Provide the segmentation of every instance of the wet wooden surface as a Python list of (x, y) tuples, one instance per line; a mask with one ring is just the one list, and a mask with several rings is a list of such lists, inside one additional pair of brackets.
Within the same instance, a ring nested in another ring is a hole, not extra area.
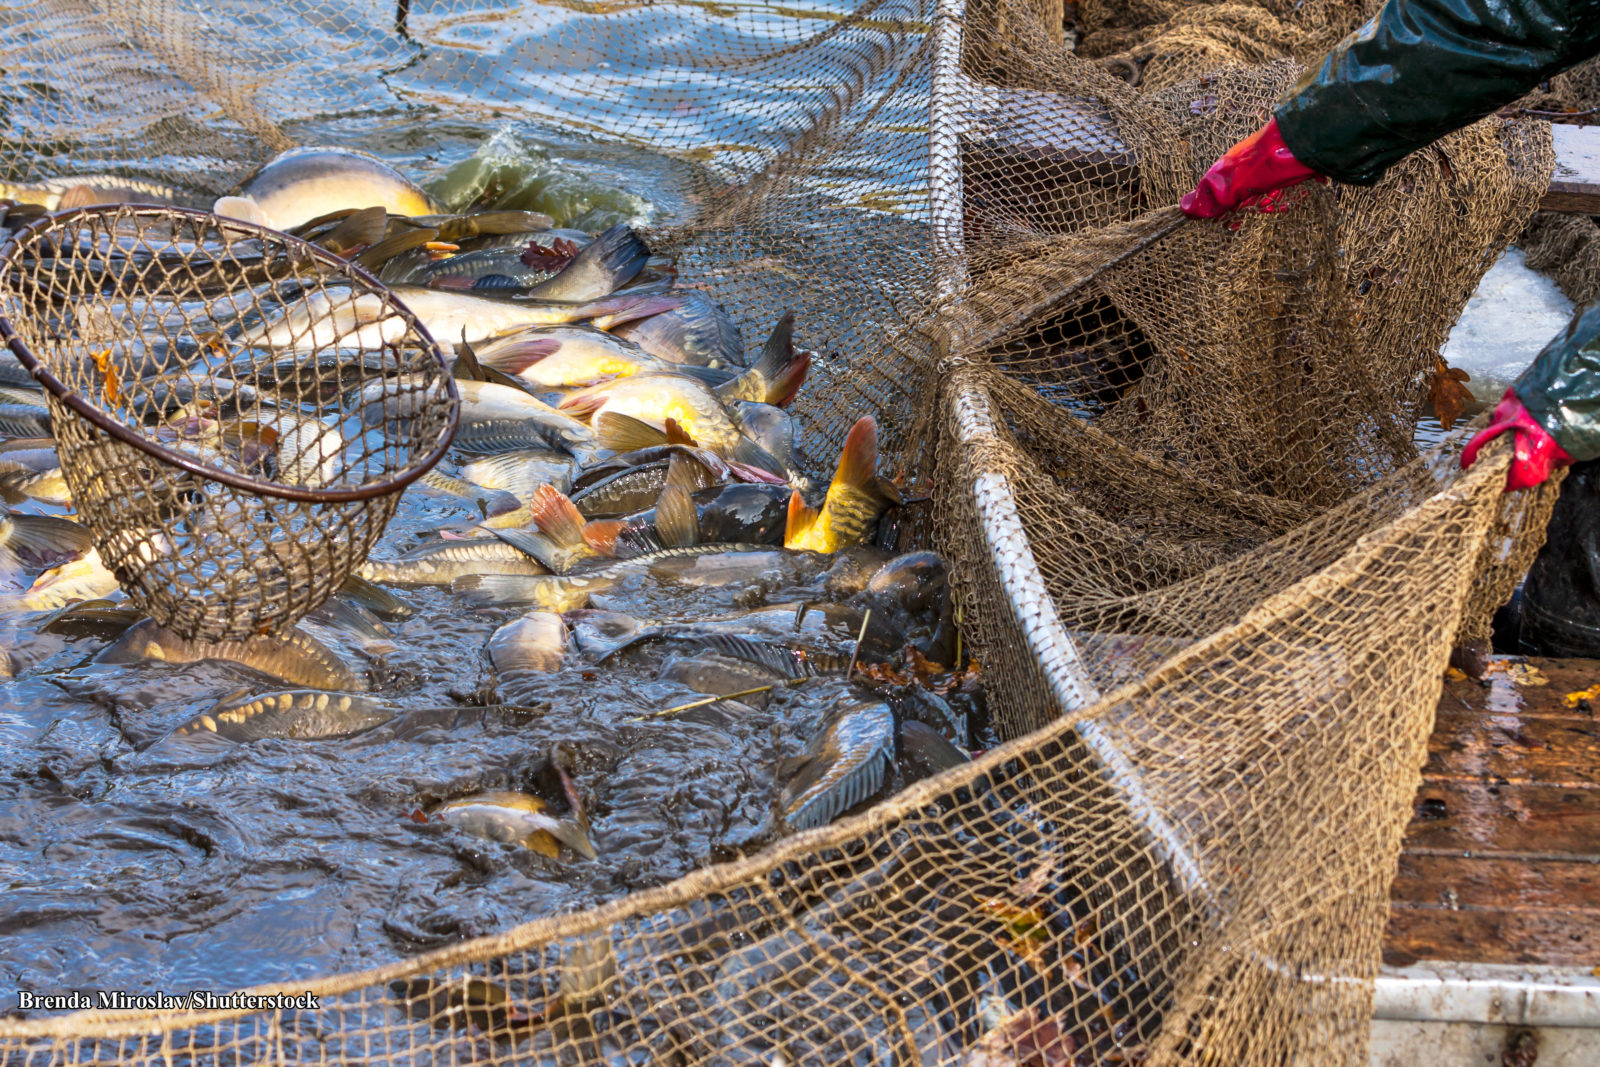
[(1519, 964), (1600, 966), (1600, 697), (1570, 706), (1565, 697), (1600, 683), (1600, 660), (1495, 659), (1484, 684), (1460, 678), (1446, 682), (1391, 897), (1391, 915), (1385, 943), (1385, 961), (1398, 966), (1426, 960)]

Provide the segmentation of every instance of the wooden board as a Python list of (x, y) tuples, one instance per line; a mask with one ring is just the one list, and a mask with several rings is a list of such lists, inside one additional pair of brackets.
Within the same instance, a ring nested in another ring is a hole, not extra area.
[(1549, 190), (1541, 200), (1540, 209), (1562, 213), (1600, 215), (1600, 126), (1585, 126), (1559, 124), (1551, 126), (1556, 158), (1556, 164)]
[(1385, 962), (1401, 967), (1421, 960), (1593, 967), (1600, 964), (1600, 703), (1568, 706), (1566, 696), (1600, 682), (1600, 660), (1529, 660), (1533, 674), (1513, 660), (1497, 657), (1484, 684), (1461, 679), (1446, 682), (1391, 897), (1391, 916), (1385, 940)]

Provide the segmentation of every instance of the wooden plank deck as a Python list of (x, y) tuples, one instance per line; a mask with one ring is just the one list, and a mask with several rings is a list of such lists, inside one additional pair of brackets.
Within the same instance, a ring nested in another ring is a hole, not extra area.
[(1423, 960), (1594, 967), (1600, 964), (1600, 700), (1569, 708), (1564, 697), (1600, 682), (1600, 660), (1527, 660), (1535, 675), (1525, 673), (1516, 661), (1497, 656), (1483, 684), (1463, 679), (1446, 682), (1391, 897), (1391, 914), (1385, 944), (1385, 963), (1401, 967)]

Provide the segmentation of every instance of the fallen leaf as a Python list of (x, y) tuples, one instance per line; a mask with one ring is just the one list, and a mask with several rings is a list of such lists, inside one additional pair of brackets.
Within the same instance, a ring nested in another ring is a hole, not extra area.
[(1577, 708), (1582, 704), (1595, 701), (1600, 698), (1600, 682), (1586, 689), (1566, 694), (1564, 698), (1565, 705), (1570, 708)]
[(1017, 1012), (1001, 1021), (982, 1037), (973, 1051), (979, 1058), (969, 1058), (966, 1063), (992, 1065), (1009, 1062), (1021, 1067), (1070, 1067), (1078, 1043), (1069, 1035), (1064, 1033), (1053, 1019), (1041, 1019), (1032, 1007)]
[(1435, 356), (1434, 368), (1429, 387), (1429, 395), (1436, 415), (1445, 430), (1450, 430), (1462, 414), (1466, 406), (1474, 400), (1472, 393), (1462, 384), (1470, 379), (1470, 374), (1458, 368), (1451, 368), (1441, 357)]
[(108, 403), (113, 405), (117, 404), (120, 394), (118, 366), (111, 359), (112, 353), (110, 349), (106, 349), (90, 353), (104, 380), (103, 392)]

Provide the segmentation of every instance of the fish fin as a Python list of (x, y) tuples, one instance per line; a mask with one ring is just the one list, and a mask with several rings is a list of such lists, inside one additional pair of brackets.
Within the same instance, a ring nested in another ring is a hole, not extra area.
[(697, 447), (697, 442), (681, 425), (677, 420), (669, 417), (665, 422), (665, 440), (667, 444), (673, 444)]
[(346, 256), (355, 249), (373, 246), (384, 240), (387, 229), (387, 213), (381, 205), (356, 210), (325, 236), (319, 239), (316, 243), (338, 256)]
[(817, 520), (819, 511), (807, 505), (798, 491), (794, 491), (790, 497), (787, 514), (784, 541), (786, 548), (799, 540)]
[(459, 379), (485, 381), (486, 377), (475, 350), (467, 340), (466, 326), (462, 326), (461, 341), (455, 346), (456, 362), (451, 369), (452, 377)]
[(522, 845), (532, 851), (552, 859), (560, 857), (560, 845), (556, 838), (548, 831), (542, 829), (533, 831), (522, 840)]
[(65, 558), (81, 557), (93, 547), (92, 535), (85, 526), (62, 518), (21, 514), (13, 514), (8, 517), (12, 529), (5, 546), (39, 566), (55, 566)]
[(274, 228), (271, 220), (256, 202), (248, 197), (236, 196), (224, 196), (216, 201), (213, 208), (214, 214), (267, 227)]
[(618, 453), (626, 453), (670, 443), (670, 431), (666, 433), (644, 421), (618, 412), (603, 412), (592, 421), (597, 443)]
[(889, 479), (879, 475), (874, 478), (874, 487), (880, 496), (896, 505), (903, 505), (907, 502), (899, 487)]
[(589, 318), (596, 329), (609, 330), (618, 325), (676, 309), (681, 303), (680, 298), (668, 295), (649, 295), (645, 296), (615, 296), (583, 306), (574, 312), (581, 318)]
[(616, 555), (616, 541), (624, 526), (623, 522), (617, 518), (606, 520), (592, 520), (583, 527), (582, 536), (584, 541), (597, 555), (613, 559)]
[(437, 230), (430, 228), (404, 229), (367, 248), (356, 257), (355, 262), (369, 270), (376, 270), (395, 257), (404, 252), (424, 245), (435, 240), (439, 235)]
[(556, 826), (549, 831), (549, 836), (570, 848), (575, 853), (586, 859), (593, 860), (597, 858), (597, 852), (585, 827), (576, 820), (564, 820), (558, 821)]
[(450, 583), (452, 591), (478, 606), (499, 605), (519, 605), (533, 602), (536, 598), (529, 584), (542, 580), (536, 576), (481, 574), (460, 576)]
[(851, 429), (844, 444), (830, 491), (835, 486), (848, 486), (862, 493), (876, 493), (877, 472), (877, 426), (872, 416), (863, 416)]
[(742, 481), (752, 483), (783, 485), (789, 481), (785, 477), (775, 474), (764, 469), (735, 461), (729, 460), (727, 463), (732, 474)]
[(737, 463), (767, 471), (780, 478), (780, 483), (787, 481), (786, 469), (780, 460), (758, 444), (749, 438), (741, 437), (727, 459)]
[(227, 704), (245, 698), (251, 691), (249, 687), (241, 687), (219, 698), (209, 710), (213, 712)]
[(485, 346), (487, 350), (479, 354), (479, 361), (483, 366), (497, 370), (509, 375), (518, 375), (524, 370), (558, 351), (562, 342), (552, 338), (528, 338), (511, 341), (506, 341), (490, 346)]
[(552, 486), (544, 485), (535, 490), (527, 505), (537, 528), (559, 547), (566, 548), (584, 544), (583, 531), (585, 520), (571, 499)]
[(502, 541), (516, 548), (553, 572), (557, 571), (554, 562), (556, 546), (549, 538), (537, 532), (523, 528), (507, 527), (508, 528), (484, 527), (491, 533)]
[(92, 185), (83, 184), (73, 186), (62, 193), (56, 207), (56, 211), (64, 211), (76, 208), (86, 207), (108, 202), (107, 197)]
[(698, 516), (692, 495), (693, 476), (686, 461), (675, 455), (670, 462), (666, 483), (656, 503), (654, 521), (657, 534), (664, 547), (688, 547), (699, 542)]
[(581, 419), (591, 416), (605, 404), (607, 398), (602, 391), (595, 389), (584, 389), (567, 395), (557, 404), (557, 410), (574, 418)]

